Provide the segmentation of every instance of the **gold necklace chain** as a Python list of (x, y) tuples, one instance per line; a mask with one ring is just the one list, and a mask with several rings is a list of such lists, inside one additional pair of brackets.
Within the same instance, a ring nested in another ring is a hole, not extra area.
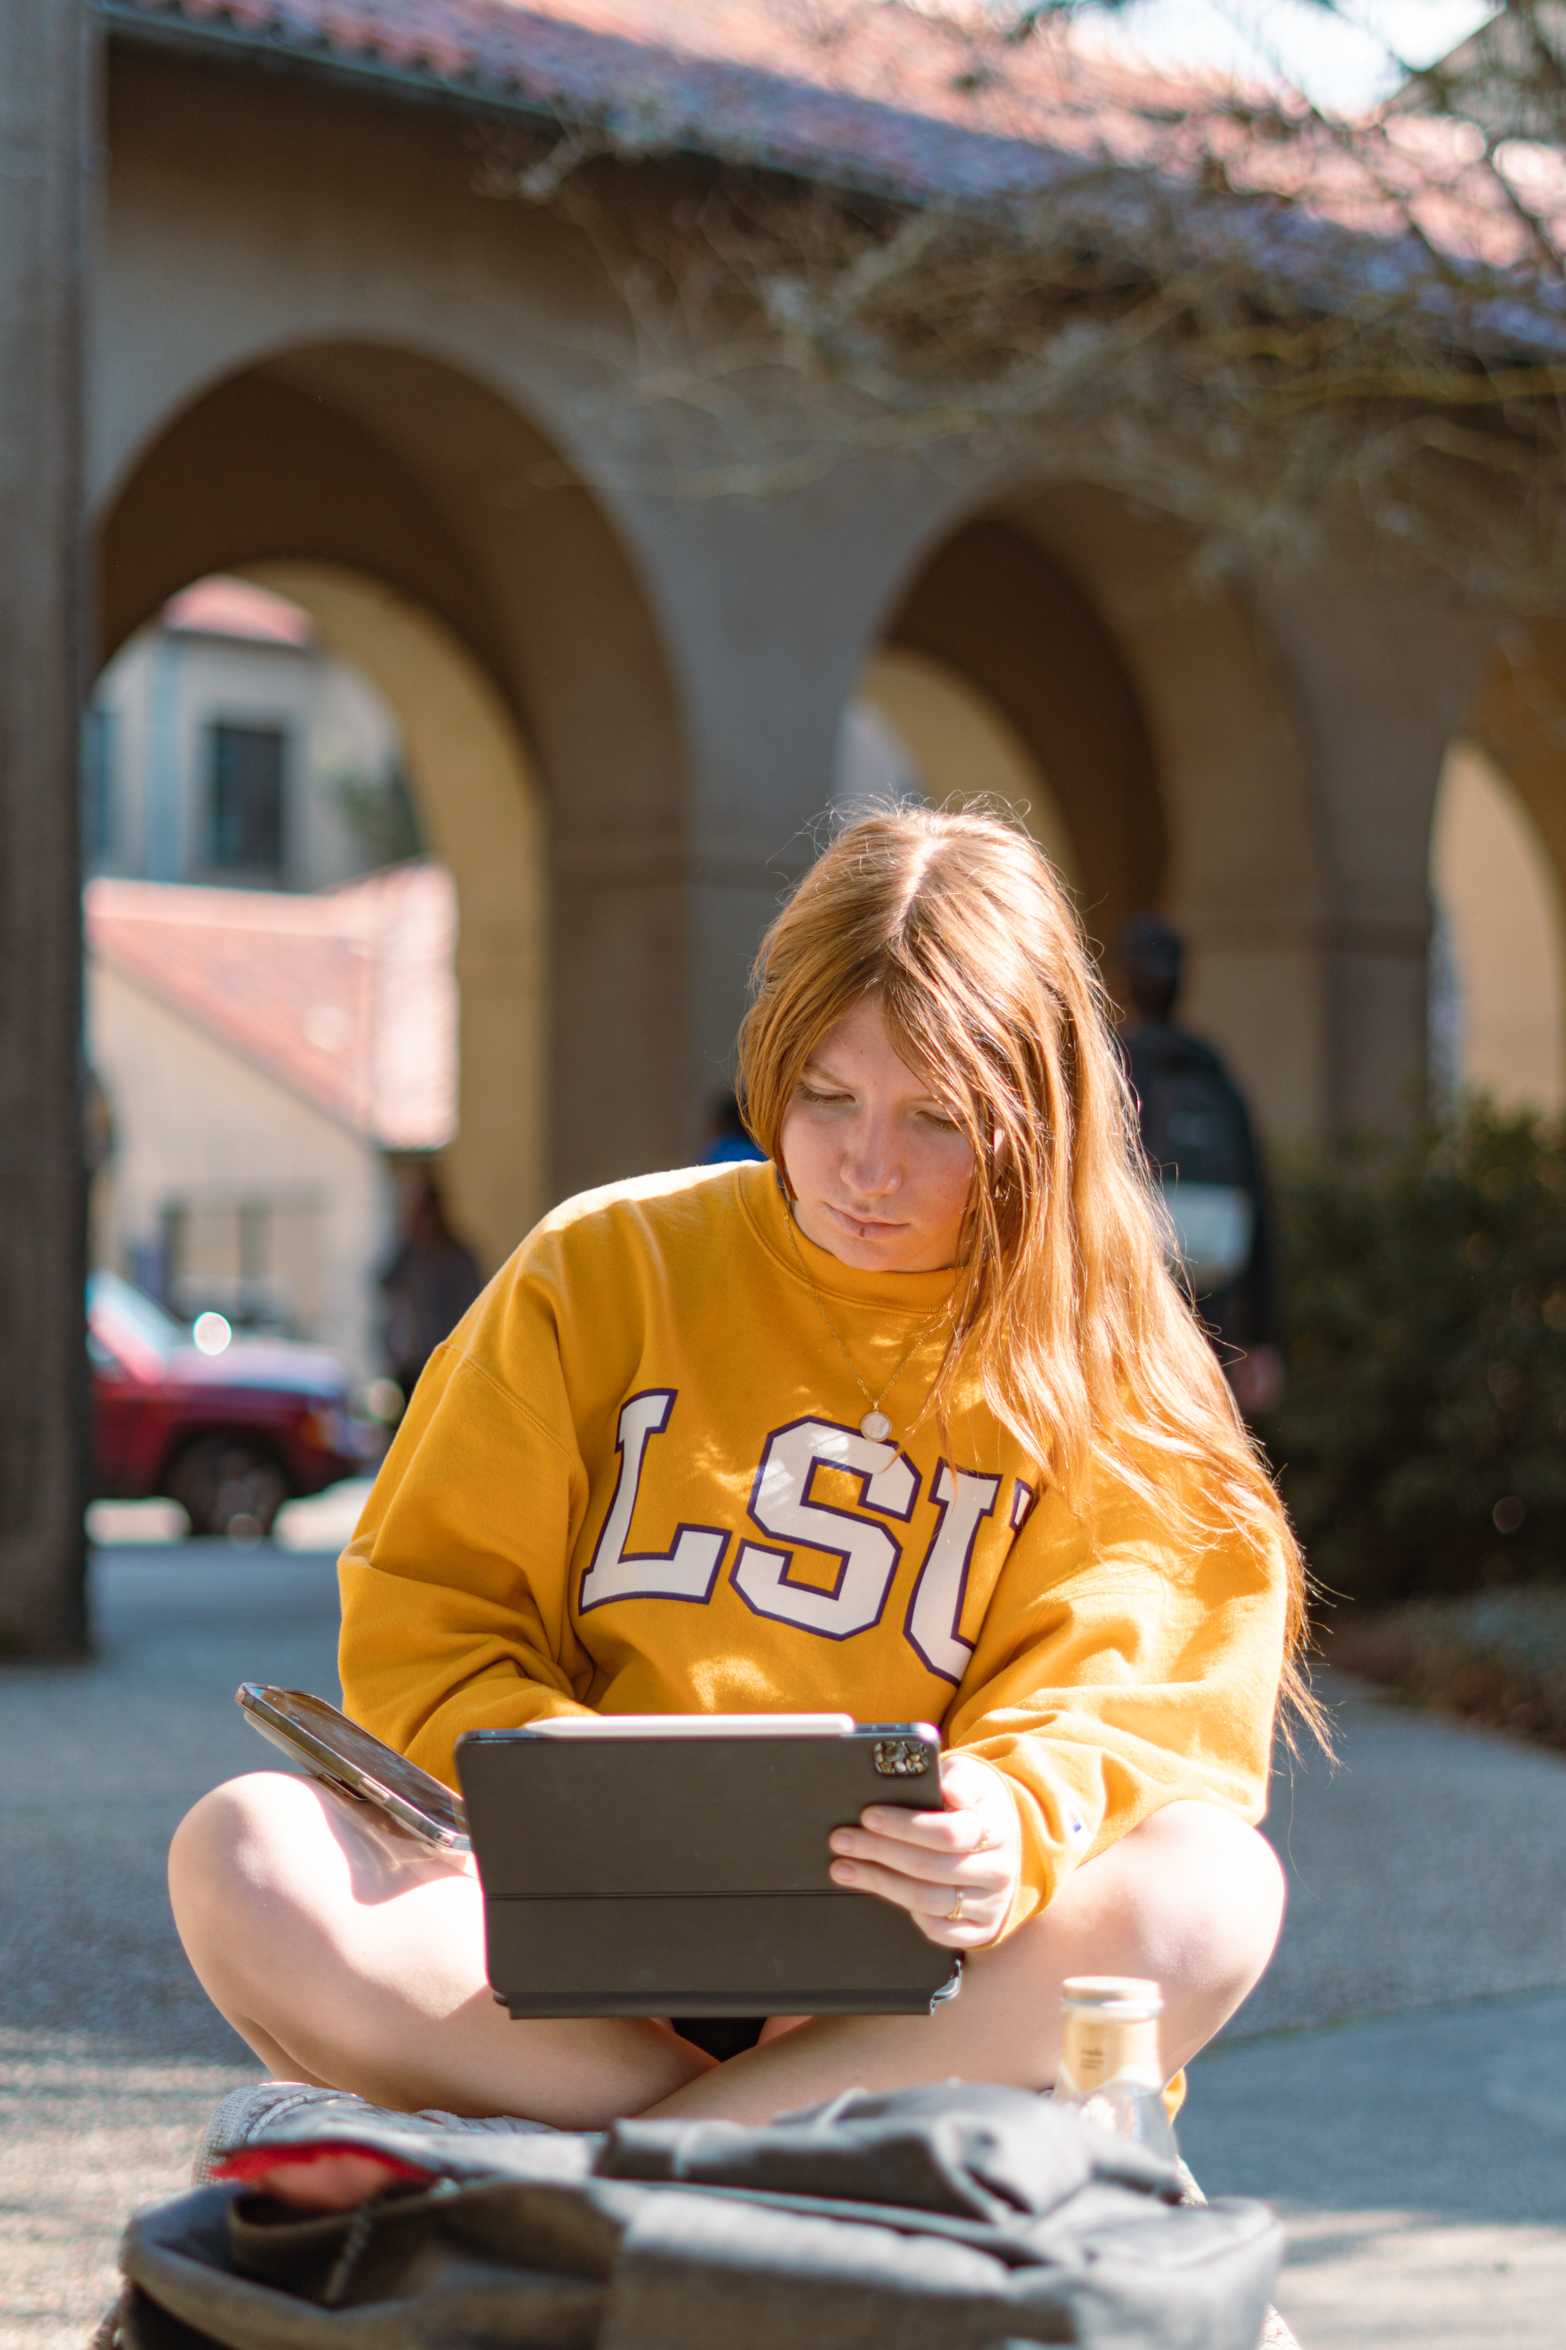
[[(785, 1218), (792, 1249), (815, 1305), (869, 1407), (860, 1420), (860, 1432), (873, 1441), (886, 1441), (893, 1436), (893, 1424), (881, 1407), (883, 1398), (890, 1393), (926, 1336), (951, 1314), (952, 1300), (948, 1298), (919, 1324), (912, 1338), (878, 1393), (873, 1394), (864, 1380), (842, 1332), (826, 1304), (799, 1245), (793, 1203), (785, 1198)], [(910, 1437), (922, 1423), (929, 1401), (929, 1395), (908, 1431)]]

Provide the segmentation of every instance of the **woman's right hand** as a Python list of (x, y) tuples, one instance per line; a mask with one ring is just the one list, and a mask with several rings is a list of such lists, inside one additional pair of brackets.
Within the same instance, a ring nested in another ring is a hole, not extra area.
[(962, 1952), (980, 1949), (997, 1938), (1011, 1910), (1021, 1873), (1021, 1825), (1016, 1803), (1005, 1777), (988, 1763), (959, 1751), (942, 1755), (940, 1765), (943, 1810), (916, 1810), (887, 1805), (867, 1807), (856, 1826), (834, 1830), (830, 1840), (832, 1880), (890, 1901), (907, 1910), (927, 1941)]

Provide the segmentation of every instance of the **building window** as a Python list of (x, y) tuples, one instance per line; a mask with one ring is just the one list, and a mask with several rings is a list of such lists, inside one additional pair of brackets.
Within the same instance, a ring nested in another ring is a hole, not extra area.
[(83, 870), (89, 875), (107, 870), (113, 862), (115, 850), (113, 747), (113, 714), (107, 707), (93, 706), (84, 712), (81, 743), (81, 814)]
[(278, 882), (284, 870), (286, 731), (279, 727), (218, 723), (210, 728), (208, 812), (205, 865), (212, 873)]
[(325, 1202), (311, 1186), (237, 1195), (219, 1188), (167, 1195), (161, 1205), (155, 1260), (159, 1284), (156, 1293), (181, 1320), (192, 1321), (204, 1311), (219, 1311), (235, 1329), (293, 1337), (318, 1334), (327, 1315), (328, 1225)]

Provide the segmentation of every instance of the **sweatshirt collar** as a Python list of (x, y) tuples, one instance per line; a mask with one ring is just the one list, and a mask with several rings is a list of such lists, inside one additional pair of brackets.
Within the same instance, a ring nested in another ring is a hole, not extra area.
[(740, 1201), (761, 1243), (787, 1274), (803, 1286), (801, 1258), (809, 1278), (823, 1294), (848, 1302), (880, 1306), (912, 1313), (928, 1313), (951, 1295), (959, 1280), (956, 1267), (913, 1273), (887, 1272), (851, 1266), (811, 1240), (795, 1221), (790, 1239), (791, 1212), (785, 1199), (775, 1164), (753, 1160), (740, 1167)]

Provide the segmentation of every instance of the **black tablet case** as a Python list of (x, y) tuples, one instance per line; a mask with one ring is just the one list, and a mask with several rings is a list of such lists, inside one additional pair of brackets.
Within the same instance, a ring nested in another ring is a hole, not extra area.
[(940, 1803), (936, 1750), (926, 1746), (922, 1770), (903, 1724), (832, 1736), (664, 1735), (566, 1739), (529, 1731), (473, 1731), (457, 1742), (457, 1765), (484, 1897), (490, 1985), (514, 2017), (927, 2012), (961, 1974), (953, 1953), (929, 1943), (902, 1909), (830, 1882), (827, 1833), (874, 1801), (924, 1809)]

